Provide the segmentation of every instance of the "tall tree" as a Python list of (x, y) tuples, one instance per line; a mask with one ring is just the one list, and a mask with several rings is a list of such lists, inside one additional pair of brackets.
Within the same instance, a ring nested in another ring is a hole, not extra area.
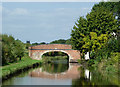
[(103, 7), (109, 11), (114, 13), (113, 14), (116, 18), (118, 22), (115, 24), (118, 24), (119, 26), (118, 30), (116, 33), (117, 39), (119, 43), (118, 42), (119, 48), (120, 50), (120, 27), (119, 23), (120, 25), (120, 0), (116, 0), (116, 3), (115, 0), (109, 0), (109, 2), (100, 2), (99, 4), (95, 4), (92, 9), (93, 11), (97, 11), (97, 10), (102, 8), (100, 7)]
[(87, 20), (85, 18), (81, 17), (80, 16), (79, 21), (78, 19), (76, 23), (75, 21), (75, 24), (71, 33), (71, 44), (74, 50), (75, 49), (76, 49), (80, 51), (81, 52), (82, 52), (82, 48), (81, 48), (84, 44), (83, 40), (84, 36), (85, 35), (89, 34), (89, 32), (87, 28)]
[[(78, 18), (80, 19), (75, 24), (72, 31), (71, 36), (71, 40), (73, 48), (74, 49), (80, 50), (80, 52), (84, 52), (85, 53), (89, 51), (89, 52), (93, 50), (95, 47), (97, 50), (97, 47), (103, 47), (101, 46), (96, 46), (94, 45), (101, 44), (102, 42), (102, 45), (104, 41), (104, 44), (106, 40), (105, 40), (105, 38), (108, 39), (107, 35), (111, 36), (111, 33), (115, 32), (115, 34), (118, 30), (119, 26), (117, 23), (117, 19), (116, 21), (115, 17), (112, 12), (111, 12), (107, 10), (103, 7), (101, 7), (101, 9), (94, 10), (92, 11), (88, 14), (87, 13), (86, 19), (82, 17)], [(99, 38), (103, 38), (104, 38), (104, 39), (100, 39), (102, 40), (100, 42)], [(96, 41), (98, 42), (94, 43), (92, 42)], [(94, 37), (95, 39), (92, 38)]]
[(117, 32), (119, 27), (117, 23), (117, 19), (116, 21), (115, 16), (113, 16), (113, 13), (108, 10), (107, 11), (104, 7), (100, 7), (100, 9), (99, 10), (91, 11), (88, 15), (87, 13), (86, 19), (87, 17), (88, 27), (89, 31), (95, 32), (98, 34), (96, 35), (105, 34), (110, 34), (114, 32), (115, 34)]

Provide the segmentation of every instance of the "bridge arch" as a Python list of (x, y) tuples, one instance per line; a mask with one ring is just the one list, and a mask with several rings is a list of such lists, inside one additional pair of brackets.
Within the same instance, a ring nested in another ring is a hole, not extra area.
[(69, 62), (71, 58), (72, 59), (70, 54), (67, 52), (63, 50), (47, 50), (43, 52), (40, 56), (41, 59), (42, 57), (45, 53), (52, 52), (62, 52), (68, 55), (69, 59)]
[(31, 46), (29, 48), (29, 56), (33, 59), (41, 60), (42, 59), (42, 55), (48, 52), (54, 51), (66, 53), (69, 57), (69, 62), (77, 62), (78, 59), (81, 59), (80, 54), (81, 53), (77, 50), (73, 50), (71, 45), (65, 44), (43, 44), (45, 45), (41, 45)]

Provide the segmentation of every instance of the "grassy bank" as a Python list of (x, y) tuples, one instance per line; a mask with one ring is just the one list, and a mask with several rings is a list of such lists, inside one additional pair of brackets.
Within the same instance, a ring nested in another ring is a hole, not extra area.
[(43, 62), (39, 60), (32, 60), (31, 58), (27, 57), (23, 57), (22, 60), (15, 63), (12, 63), (8, 65), (0, 67), (2, 71), (2, 74), (1, 72), (0, 77), (2, 77), (2, 79), (6, 79), (16, 73), (18, 73), (33, 67), (37, 65), (37, 66)]

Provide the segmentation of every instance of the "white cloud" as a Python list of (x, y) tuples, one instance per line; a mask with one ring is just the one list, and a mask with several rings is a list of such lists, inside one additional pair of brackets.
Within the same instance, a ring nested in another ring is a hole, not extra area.
[(23, 8), (18, 8), (12, 9), (8, 9), (4, 7), (3, 8), (3, 14), (8, 15), (28, 15), (29, 13), (29, 11), (27, 9)]
[(12, 11), (10, 11), (10, 15), (27, 15), (29, 13), (27, 9), (21, 8), (17, 8)]

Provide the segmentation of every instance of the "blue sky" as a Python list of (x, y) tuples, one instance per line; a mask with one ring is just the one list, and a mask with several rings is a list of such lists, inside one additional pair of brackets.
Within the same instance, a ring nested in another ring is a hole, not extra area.
[(62, 39), (68, 39), (70, 38), (71, 30), (77, 20), (80, 16), (84, 16), (88, 13), (89, 13), (92, 7), (96, 2), (5, 2), (1, 4), (3, 9), (2, 12), (2, 31), (3, 35), (5, 33), (11, 35), (13, 35), (17, 40), (17, 38), (25, 42), (28, 40), (29, 40), (33, 43), (34, 42), (46, 42), (48, 43), (55, 40)]

